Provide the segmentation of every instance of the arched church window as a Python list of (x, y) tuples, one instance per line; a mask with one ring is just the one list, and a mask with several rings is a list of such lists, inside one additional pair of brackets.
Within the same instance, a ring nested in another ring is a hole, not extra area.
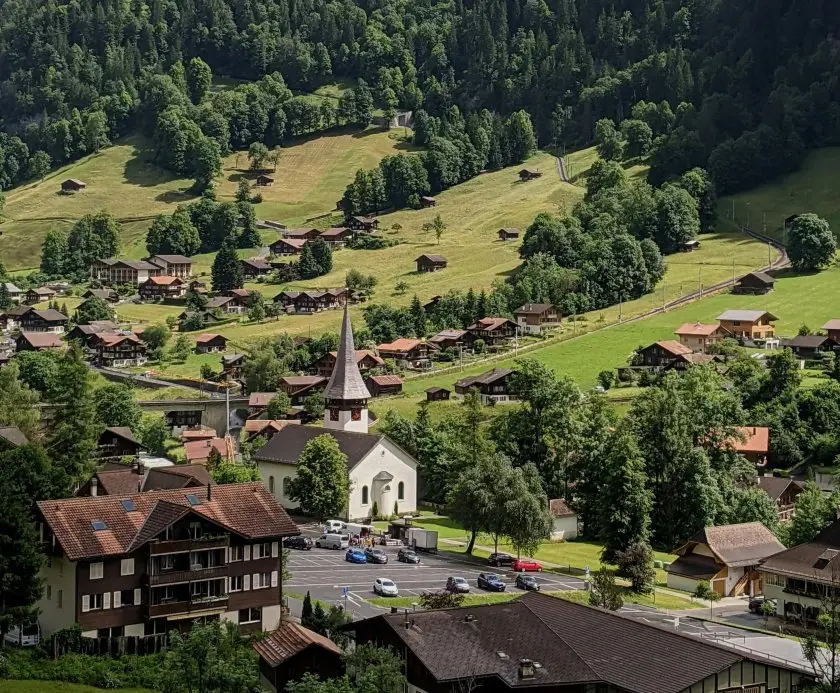
[(369, 502), (369, 493), (368, 486), (363, 486), (362, 489), (362, 504), (366, 506)]

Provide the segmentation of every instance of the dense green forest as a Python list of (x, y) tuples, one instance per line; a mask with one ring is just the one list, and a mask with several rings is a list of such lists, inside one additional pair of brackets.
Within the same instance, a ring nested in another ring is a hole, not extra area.
[[(383, 108), (420, 108), (439, 118), (454, 104), (465, 114), (486, 108), (505, 117), (519, 109), (529, 112), (540, 144), (571, 145), (591, 141), (597, 120), (645, 120), (653, 132), (651, 180), (656, 185), (697, 165), (709, 169), (721, 193), (744, 188), (797, 166), (806, 147), (840, 142), (840, 85), (835, 78), (840, 62), (835, 36), (840, 28), (840, 4), (832, 0), (507, 0), (487, 0), (480, 3), (389, 0), (208, 0), (100, 1), (6, 0), (0, 8), (0, 96), (3, 102), (0, 181), (5, 187), (90, 151), (140, 125), (153, 132), (159, 115), (175, 102), (223, 152), (229, 147), (284, 137), (368, 117), (370, 96)], [(307, 90), (334, 75), (365, 80), (364, 107), (341, 114), (302, 113), (292, 118), (276, 106), (284, 89)], [(262, 83), (207, 97), (205, 66), (192, 58), (201, 58), (214, 73)], [(205, 158), (189, 172), (199, 179), (208, 173), (207, 152), (187, 146), (188, 158)], [(164, 74), (191, 97), (186, 103), (159, 77)], [(165, 123), (174, 130), (177, 114), (169, 114)]]

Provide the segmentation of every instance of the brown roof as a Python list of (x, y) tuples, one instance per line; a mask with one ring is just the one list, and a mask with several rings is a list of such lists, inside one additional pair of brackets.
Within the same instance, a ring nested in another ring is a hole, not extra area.
[(143, 477), (129, 467), (122, 469), (100, 470), (94, 475), (97, 480), (97, 484), (105, 494), (112, 496), (127, 495), (140, 492), (142, 489)]
[(510, 369), (502, 368), (495, 368), (476, 376), (468, 377), (457, 381), (455, 385), (459, 387), (469, 387), (482, 384), (487, 385), (507, 376), (514, 372)]
[(840, 330), (840, 319), (832, 319), (827, 322), (823, 325), (821, 329), (826, 330)]
[(141, 344), (142, 340), (134, 333), (125, 334), (102, 332), (104, 333), (99, 333), (98, 337), (101, 343), (107, 346), (113, 346), (125, 341)]
[(103, 433), (110, 433), (122, 439), (137, 445), (141, 445), (140, 441), (137, 440), (133, 432), (129, 427), (123, 426), (116, 427), (107, 427)]
[(192, 264), (192, 260), (190, 258), (183, 255), (173, 254), (162, 254), (160, 255), (156, 255), (148, 259), (152, 260), (155, 259), (159, 259), (169, 264)]
[(766, 493), (771, 499), (775, 501), (779, 499), (791, 485), (796, 489), (802, 491), (802, 486), (792, 479), (784, 477), (766, 476), (758, 476), (757, 481), (758, 487)]
[(715, 333), (719, 329), (719, 325), (713, 324), (704, 324), (697, 322), (699, 323), (685, 323), (675, 330), (675, 334), (689, 336), (709, 336)]
[(506, 318), (498, 317), (487, 317), (479, 320), (467, 329), (473, 330), (490, 331), (497, 329), (507, 323), (511, 323), (512, 326), (516, 324)]
[(299, 457), (308, 442), (322, 435), (332, 436), (338, 444), (340, 449), (347, 457), (348, 468), (352, 468), (368, 454), (382, 438), (382, 436), (364, 433), (325, 429), (320, 427), (300, 426), (285, 427), (271, 438), (268, 443), (255, 454), (255, 460), (285, 464), (296, 464)]
[(220, 454), (223, 459), (227, 458), (228, 453), (225, 438), (213, 438), (211, 439), (193, 441), (184, 443), (185, 456), (189, 464), (195, 460), (204, 460), (208, 458), (211, 449), (215, 448)]
[(740, 281), (750, 277), (758, 279), (760, 282), (771, 285), (775, 283), (776, 279), (770, 275), (764, 272), (756, 271), (758, 272), (751, 272), (746, 275), (742, 277)]
[(271, 265), (265, 258), (259, 257), (240, 260), (242, 263), (250, 266), (256, 269), (265, 270), (271, 269)]
[(345, 227), (332, 227), (327, 229), (320, 233), (319, 237), (339, 237), (351, 231)]
[(304, 236), (318, 231), (318, 229), (310, 228), (294, 228), (290, 229), (285, 229), (282, 233), (286, 236), (292, 238), (296, 236)]
[(700, 580), (709, 580), (715, 576), (723, 567), (712, 557), (692, 553), (684, 556), (679, 557), (671, 563), (666, 572), (682, 576)]
[(26, 436), (19, 428), (12, 426), (0, 426), (0, 439), (4, 440), (9, 444), (16, 447), (27, 445), (29, 442)]
[(189, 429), (182, 431), (181, 438), (186, 441), (192, 440), (207, 439), (214, 438), (217, 434), (216, 430), (208, 427), (203, 427), (199, 429)]
[(270, 427), (278, 431), (288, 425), (298, 425), (301, 423), (297, 420), (278, 420), (256, 419), (250, 419), (245, 422), (244, 430), (249, 434), (254, 434), (263, 431), (265, 428)]
[(442, 330), (427, 340), (434, 343), (451, 340), (461, 340), (467, 334), (467, 330)]
[(158, 276), (151, 277), (146, 281), (153, 284), (161, 286), (167, 286), (175, 284), (179, 284), (183, 283), (181, 279), (176, 277), (165, 275)]
[[(636, 693), (679, 693), (747, 658), (745, 654), (615, 613), (537, 593), (529, 593), (509, 603), (411, 613), (411, 627), (406, 628), (404, 614), (374, 616), (408, 647), (438, 682), (469, 679), (500, 680), (510, 688), (542, 687), (551, 688), (602, 682), (621, 690)], [(540, 664), (534, 679), (522, 680), (519, 676), (519, 662), (523, 658)]]
[(433, 263), (445, 263), (447, 262), (446, 258), (440, 255), (430, 254), (424, 254), (415, 259), (415, 263), (425, 259), (426, 260)]
[(388, 374), (384, 375), (371, 376), (370, 380), (379, 386), (389, 386), (402, 385), (403, 382), (402, 378), (396, 375), (391, 375)]
[(222, 334), (213, 333), (205, 333), (207, 334), (202, 334), (196, 337), (196, 344), (201, 344), (208, 343), (215, 340), (220, 338), (226, 341), (228, 340)]
[(536, 315), (540, 315), (551, 310), (553, 306), (549, 304), (527, 303), (515, 310), (514, 314), (528, 315), (532, 314)]
[(188, 486), (205, 486), (209, 484), (215, 484), (206, 467), (202, 465), (192, 464), (179, 464), (174, 466), (153, 468), (148, 471), (143, 487), (146, 492), (158, 490), (184, 488)]
[(741, 453), (762, 453), (766, 454), (769, 450), (769, 427), (738, 427), (738, 430), (746, 440), (743, 442), (733, 437), (729, 442), (735, 451)]
[[(85, 497), (38, 502), (39, 509), (60, 544), (71, 561), (126, 553), (129, 547), (138, 548), (138, 537), (154, 538), (157, 534), (144, 531), (144, 525), (159, 505), (198, 515), (248, 539), (259, 539), (299, 534), (297, 526), (260, 482), (249, 483), (214, 486), (209, 501), (207, 487), (201, 487), (110, 496)], [(126, 499), (133, 501), (135, 511), (127, 512), (120, 501)], [(94, 531), (92, 523), (97, 520), (104, 522), (107, 529)], [(200, 502), (196, 505), (190, 505), (187, 495), (194, 495)], [(169, 525), (163, 524), (160, 531)]]
[[(357, 364), (366, 358), (369, 357), (376, 361), (378, 365), (384, 365), (384, 361), (372, 350), (355, 350), (355, 358)], [(337, 351), (330, 351), (330, 355), (337, 359)]]
[(826, 583), (837, 582), (840, 569), (840, 537), (840, 521), (836, 521), (820, 532), (812, 542), (802, 544), (780, 552), (762, 562), (760, 569)]
[(554, 517), (568, 517), (575, 516), (577, 513), (568, 506), (567, 502), (563, 499), (551, 499), (549, 502), (549, 512)]
[(688, 347), (674, 340), (665, 340), (656, 342), (657, 345), (664, 350), (675, 356), (692, 353), (692, 350)]
[(314, 375), (304, 375), (300, 376), (285, 376), (281, 378), (281, 382), (293, 388), (299, 388), (313, 386), (328, 382), (326, 377)]
[(68, 318), (58, 310), (52, 309), (34, 309), (31, 313), (38, 316), (43, 320), (49, 322), (67, 322)]
[(32, 346), (36, 348), (55, 348), (63, 346), (63, 342), (61, 340), (61, 335), (55, 333), (39, 332), (35, 332), (33, 333), (23, 333), (19, 336), (22, 338)]
[(320, 647), (340, 656), (341, 652), (337, 645), (327, 638), (296, 623), (284, 620), (278, 629), (265, 638), (254, 642), (253, 646), (258, 655), (272, 667), (277, 666), (311, 646)]
[(249, 395), (248, 406), (251, 407), (265, 407), (277, 396), (278, 392), (254, 392)]
[(380, 344), (377, 348), (379, 351), (396, 352), (408, 352), (422, 344), (422, 341), (418, 339), (398, 338), (392, 342)]
[(307, 239), (303, 238), (296, 238), (291, 237), (287, 238), (281, 238), (275, 241), (272, 246), (279, 244), (284, 244), (299, 249), (303, 247), (307, 243)]
[(759, 522), (746, 523), (708, 527), (700, 531), (685, 545), (675, 552), (680, 555), (688, 554), (692, 544), (705, 544), (718, 558), (723, 563), (730, 567), (742, 567), (756, 564), (760, 561), (784, 550), (783, 546), (772, 532)]

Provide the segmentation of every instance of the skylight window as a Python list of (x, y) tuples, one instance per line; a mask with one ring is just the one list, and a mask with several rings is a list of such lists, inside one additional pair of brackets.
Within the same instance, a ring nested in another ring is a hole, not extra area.
[(191, 506), (195, 506), (200, 504), (201, 502), (198, 497), (194, 494), (187, 494), (186, 497), (187, 500)]
[(92, 528), (96, 531), (100, 531), (107, 530), (108, 528), (107, 524), (101, 520), (94, 520), (91, 522)]
[(127, 512), (133, 512), (136, 510), (135, 505), (133, 500), (129, 499), (125, 499), (121, 501), (122, 508)]

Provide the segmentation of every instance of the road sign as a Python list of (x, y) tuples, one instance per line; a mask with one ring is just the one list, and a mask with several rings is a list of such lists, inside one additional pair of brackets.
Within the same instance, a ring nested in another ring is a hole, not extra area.
[(342, 595), (345, 597), (347, 597), (349, 590), (349, 588), (345, 586), (346, 587), (342, 587)]

